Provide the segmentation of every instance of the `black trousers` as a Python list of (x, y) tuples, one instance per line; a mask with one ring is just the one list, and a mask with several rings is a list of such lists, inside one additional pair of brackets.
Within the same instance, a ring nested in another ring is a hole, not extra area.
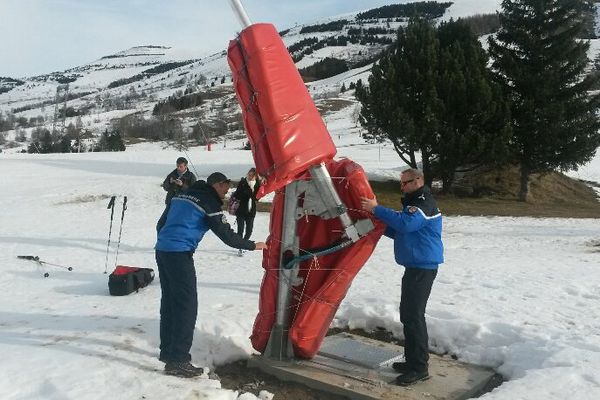
[[(248, 240), (252, 233), (255, 216), (249, 215), (245, 216), (236, 216), (237, 226), (237, 231), (238, 235), (243, 237), (244, 239)], [(244, 235), (244, 228), (246, 228), (246, 231)]]
[(197, 283), (192, 252), (165, 252), (157, 250), (155, 255), (159, 273), (161, 289), (160, 324), (160, 360), (164, 362), (177, 362), (192, 361), (190, 352), (197, 316), (198, 303), (197, 296)]
[(413, 370), (421, 372), (428, 369), (429, 352), (428, 345), (428, 336), (425, 317), (425, 312), (427, 303), (431, 290), (433, 282), (437, 274), (437, 269), (406, 268), (402, 280), (400, 310), (400, 319), (403, 325), (403, 329), (405, 338), (405, 358), (406, 362)]

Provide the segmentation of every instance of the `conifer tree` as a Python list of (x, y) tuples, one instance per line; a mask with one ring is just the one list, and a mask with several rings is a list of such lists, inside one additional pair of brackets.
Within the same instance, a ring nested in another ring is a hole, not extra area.
[(436, 72), (438, 41), (433, 27), (425, 20), (414, 20), (405, 28), (399, 28), (397, 41), (389, 51), (373, 66), (368, 89), (357, 83), (356, 94), (362, 105), (360, 122), (367, 130), (366, 138), (380, 139), (384, 137), (390, 140), (396, 152), (404, 162), (413, 168), (417, 168), (416, 153), (420, 151), (426, 183), (430, 184), (432, 180), (430, 165), (433, 138), (439, 129), (435, 111), (439, 108), (439, 101), (436, 90)]
[(109, 151), (125, 151), (126, 148), (120, 133), (119, 131), (114, 131), (109, 135), (108, 140)]
[(53, 139), (51, 134), (48, 130), (44, 130), (40, 138), (39, 148), (38, 151), (43, 154), (52, 153), (53, 147)]
[(519, 199), (526, 202), (528, 196), (530, 174), (558, 169), (574, 169), (591, 159), (600, 144), (599, 121), (596, 113), (599, 105), (599, 96), (588, 93), (597, 77), (584, 74), (588, 61), (586, 53), (590, 42), (576, 40), (581, 36), (584, 25), (584, 16), (593, 4), (590, 0), (503, 0), (500, 18), (501, 27), (495, 38), (490, 38), (489, 43), (495, 73), (512, 101), (511, 109), (513, 130), (513, 151), (521, 169)]
[(417, 168), (417, 153), (420, 153), (426, 183), (430, 185), (434, 176), (442, 178), (444, 190), (449, 191), (458, 166), (469, 167), (502, 161), (507, 153), (506, 149), (509, 136), (509, 111), (498, 84), (494, 83), (487, 67), (487, 57), (477, 39), (464, 22), (450, 22), (435, 30), (427, 21), (417, 20), (412, 22), (404, 29), (400, 29), (397, 42), (390, 52), (386, 53), (372, 69), (368, 88), (356, 87), (356, 95), (362, 106), (360, 123), (367, 129), (366, 139), (389, 139), (402, 160), (413, 168)]
[(435, 174), (442, 179), (444, 191), (449, 191), (454, 179), (455, 172), (460, 169), (464, 171), (483, 165), (492, 165), (502, 163), (508, 156), (508, 143), (510, 136), (509, 106), (503, 97), (500, 85), (494, 82), (487, 66), (489, 58), (469, 26), (464, 21), (451, 21), (440, 26), (437, 31), (440, 46), (439, 54), (437, 90), (441, 107), (438, 111), (439, 135), (433, 146), (435, 156), (432, 160)]

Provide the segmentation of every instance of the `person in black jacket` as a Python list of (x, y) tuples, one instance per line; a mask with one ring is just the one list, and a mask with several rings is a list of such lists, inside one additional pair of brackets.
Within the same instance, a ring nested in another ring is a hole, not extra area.
[(155, 254), (160, 278), (161, 292), (160, 321), (160, 352), (159, 359), (165, 363), (165, 374), (183, 377), (192, 377), (202, 375), (203, 369), (192, 365), (190, 352), (196, 322), (198, 302), (197, 297), (197, 282), (193, 255), (199, 243), (207, 231), (211, 230), (227, 245), (236, 248), (250, 250), (260, 250), (268, 248), (265, 243), (243, 239), (232, 230), (222, 211), (223, 199), (230, 187), (230, 181), (223, 173), (215, 172), (208, 177), (206, 181), (200, 180), (194, 183), (189, 190), (174, 197), (163, 213), (157, 225), (157, 241), (155, 247)]
[(179, 157), (176, 161), (176, 168), (164, 179), (162, 186), (167, 193), (165, 200), (165, 204), (168, 205), (174, 196), (187, 190), (196, 180), (195, 175), (187, 168), (188, 162), (184, 157)]
[(256, 210), (257, 200), (256, 196), (260, 186), (260, 181), (255, 168), (251, 168), (247, 173), (246, 177), (241, 179), (232, 197), (235, 197), (239, 202), (239, 206), (235, 213), (237, 224), (237, 233), (245, 239), (249, 239), (252, 233), (254, 221), (256, 214)]

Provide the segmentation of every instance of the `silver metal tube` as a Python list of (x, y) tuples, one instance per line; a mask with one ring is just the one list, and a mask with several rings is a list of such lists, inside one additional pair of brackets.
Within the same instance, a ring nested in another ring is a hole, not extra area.
[(282, 221), (283, 227), (281, 236), (280, 259), (279, 275), (277, 299), (276, 318), (266, 350), (264, 354), (269, 357), (279, 360), (285, 360), (293, 357), (293, 352), (291, 344), (288, 337), (289, 333), (290, 306), (292, 291), (292, 287), (298, 278), (298, 265), (290, 269), (285, 269), (284, 253), (291, 252), (294, 257), (298, 256), (299, 252), (299, 241), (296, 230), (297, 224), (296, 216), (298, 201), (298, 193), (300, 182), (296, 181), (288, 184), (285, 189), (284, 211)]
[(295, 277), (293, 273), (294, 269), (284, 269), (284, 252), (291, 251), (295, 257), (299, 254), (297, 246), (296, 215), (298, 201), (297, 182), (292, 182), (286, 186), (284, 207), (282, 236), (281, 240), (280, 269), (279, 290), (278, 294), (276, 323), (282, 325), (287, 324), (289, 315), (289, 304), (291, 293), (292, 283)]
[(326, 206), (331, 209), (343, 210), (338, 216), (347, 235), (353, 242), (357, 241), (359, 238), (358, 234), (353, 226), (353, 223), (346, 210), (333, 184), (328, 171), (323, 163), (314, 166), (309, 169), (311, 175), (318, 192)]
[(242, 26), (242, 28), (246, 28), (252, 24), (240, 0), (230, 0), (230, 4), (239, 21)]

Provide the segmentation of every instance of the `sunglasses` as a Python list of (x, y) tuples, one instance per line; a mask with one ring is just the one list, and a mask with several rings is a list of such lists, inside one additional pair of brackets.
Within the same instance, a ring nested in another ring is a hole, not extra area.
[(401, 181), (400, 184), (401, 182), (401, 186), (406, 185), (414, 181), (415, 181), (415, 179), (411, 179), (406, 181)]

